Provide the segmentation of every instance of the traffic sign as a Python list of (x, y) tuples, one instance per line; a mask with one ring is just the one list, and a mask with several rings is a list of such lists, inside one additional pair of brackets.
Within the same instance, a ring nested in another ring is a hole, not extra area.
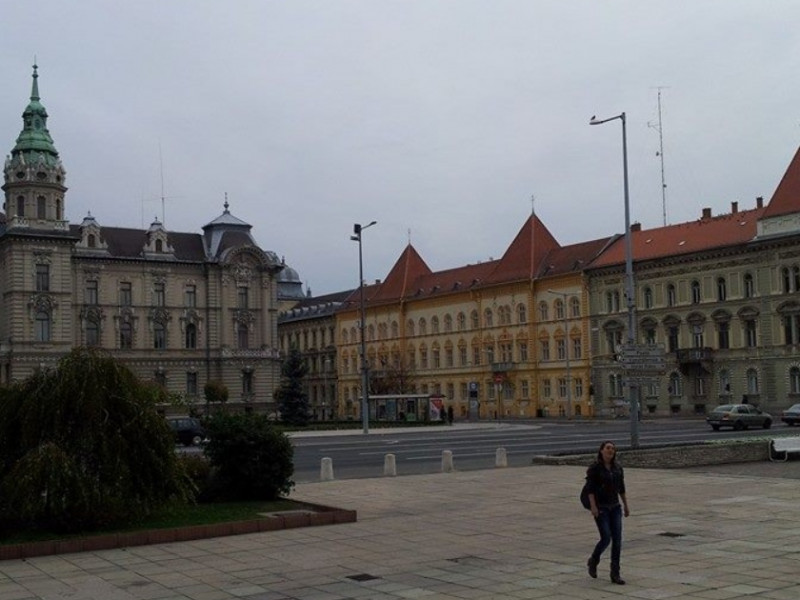
[(663, 375), (666, 371), (666, 366), (665, 351), (663, 345), (651, 344), (622, 344), (618, 350), (618, 356), (621, 366), (632, 375), (645, 376), (654, 376)]

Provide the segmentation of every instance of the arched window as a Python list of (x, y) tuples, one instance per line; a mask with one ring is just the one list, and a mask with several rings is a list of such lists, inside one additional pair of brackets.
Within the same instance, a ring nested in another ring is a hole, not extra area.
[(546, 302), (542, 301), (539, 305), (540, 320), (543, 321), (547, 321), (549, 317), (549, 313), (548, 306)]
[(452, 332), (453, 326), (453, 321), (452, 317), (449, 313), (444, 316), (444, 330), (447, 334), (448, 333)]
[(94, 234), (89, 234), (87, 237), (87, 246), (90, 248), (95, 248), (96, 246), (96, 240)]
[(399, 326), (397, 322), (398, 321), (392, 321), (391, 326), (391, 335), (393, 339), (397, 339), (399, 336)]
[(414, 336), (415, 334), (415, 325), (414, 320), (410, 319), (407, 321), (406, 328), (407, 329), (406, 334), (408, 336)]
[(192, 323), (188, 323), (186, 326), (185, 335), (185, 347), (188, 349), (196, 349), (197, 345), (197, 330), (196, 325)]
[(132, 349), (132, 344), (133, 330), (131, 324), (127, 322), (120, 323), (120, 334), (119, 345), (120, 349)]
[(727, 396), (731, 394), (730, 377), (730, 372), (726, 369), (722, 369), (719, 374), (719, 392), (721, 396)]
[(796, 367), (790, 368), (789, 375), (789, 381), (790, 385), (789, 388), (791, 394), (800, 394), (800, 368)]
[(727, 288), (726, 281), (724, 277), (718, 277), (717, 280), (717, 300), (721, 302), (727, 300)]
[(695, 280), (691, 282), (691, 288), (692, 304), (699, 304), (701, 301), (701, 290), (699, 281)]
[(370, 324), (367, 328), (367, 340), (370, 341), (375, 341), (375, 328), (374, 324)]
[(555, 317), (558, 319), (564, 319), (565, 315), (564, 302), (560, 299), (554, 300), (554, 307)]
[(95, 346), (99, 345), (100, 339), (100, 332), (99, 323), (92, 319), (88, 319), (86, 323), (86, 346)]
[(426, 335), (427, 333), (427, 323), (425, 319), (426, 318), (420, 318), (419, 321), (419, 334), (422, 335)]
[(747, 394), (759, 394), (759, 385), (758, 374), (756, 369), (751, 368), (747, 370), (746, 376), (747, 382)]
[(570, 316), (573, 318), (577, 318), (581, 316), (581, 310), (579, 298), (573, 297), (569, 299), (570, 309)]
[(161, 239), (157, 239), (155, 243), (155, 251), (159, 253), (163, 251), (163, 243)]
[(438, 334), (439, 332), (439, 319), (436, 315), (431, 318), (431, 325), (432, 333), (434, 334)]
[(166, 328), (164, 324), (160, 322), (155, 322), (153, 327), (154, 337), (153, 345), (154, 349), (162, 350), (166, 348)]
[(493, 313), (491, 309), (490, 308), (486, 308), (484, 312), (484, 321), (485, 327), (492, 327), (493, 325)]
[(677, 298), (676, 289), (674, 284), (671, 283), (667, 285), (667, 305), (670, 307), (674, 307), (677, 303)]
[(653, 291), (649, 286), (644, 288), (643, 294), (644, 304), (644, 308), (649, 309), (653, 307)]
[(520, 324), (525, 324), (527, 321), (527, 313), (526, 306), (521, 303), (517, 306), (518, 322)]
[(24, 217), (25, 215), (25, 200), (24, 196), (18, 196), (17, 199), (17, 216), (20, 217)]
[(457, 325), (458, 331), (464, 331), (466, 328), (466, 316), (463, 312), (459, 312), (457, 316)]
[(745, 298), (750, 298), (754, 297), (754, 280), (752, 274), (746, 273), (744, 276), (744, 294)]
[(348, 330), (345, 328), (343, 328), (342, 333), (342, 343), (344, 344), (348, 344), (349, 342)]

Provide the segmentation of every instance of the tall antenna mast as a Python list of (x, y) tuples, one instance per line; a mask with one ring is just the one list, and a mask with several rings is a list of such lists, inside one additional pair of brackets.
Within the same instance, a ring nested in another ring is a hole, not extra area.
[(662, 198), (662, 207), (663, 225), (667, 226), (666, 193), (667, 186), (665, 182), (664, 156), (663, 145), (662, 115), (661, 98), (661, 93), (662, 89), (666, 89), (663, 85), (656, 88), (658, 91), (657, 95), (658, 103), (658, 124), (656, 125), (648, 122), (648, 126), (658, 131), (659, 135), (659, 150), (657, 153), (660, 159)]
[[(165, 219), (165, 202), (164, 181), (163, 160), (161, 143), (159, 140), (159, 149), (160, 171), (161, 195), (162, 221), (162, 225), (166, 228)], [(663, 173), (663, 167), (662, 170)]]

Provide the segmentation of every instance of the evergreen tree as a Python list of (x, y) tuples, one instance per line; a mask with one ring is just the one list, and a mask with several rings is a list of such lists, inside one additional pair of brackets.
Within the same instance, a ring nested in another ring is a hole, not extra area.
[(304, 379), (308, 371), (307, 366), (304, 361), (301, 354), (297, 349), (292, 348), (282, 363), (281, 372), (281, 383), (275, 394), (280, 411), (281, 421), (287, 424), (297, 426), (306, 426), (310, 420), (309, 401), (304, 389)]

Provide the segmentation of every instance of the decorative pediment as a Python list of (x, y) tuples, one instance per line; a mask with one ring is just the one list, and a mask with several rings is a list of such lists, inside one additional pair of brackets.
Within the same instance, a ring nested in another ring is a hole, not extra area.
[(146, 258), (155, 259), (174, 259), (174, 248), (169, 245), (168, 234), (162, 223), (156, 219), (147, 231), (145, 238), (145, 244), (143, 248), (143, 254)]
[(31, 297), (28, 303), (28, 307), (34, 312), (38, 312), (43, 311), (51, 314), (56, 309), (58, 305), (57, 301), (53, 297), (48, 294), (43, 293), (39, 293), (32, 296)]

